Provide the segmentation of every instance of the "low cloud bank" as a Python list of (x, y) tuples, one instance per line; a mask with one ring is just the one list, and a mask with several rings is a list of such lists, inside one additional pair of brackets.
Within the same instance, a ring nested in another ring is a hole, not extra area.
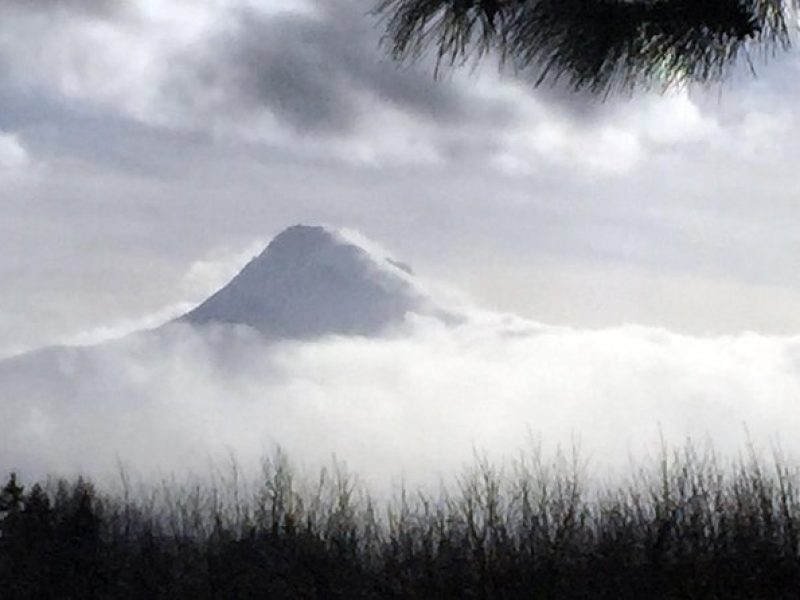
[(743, 450), (748, 438), (765, 451), (778, 442), (790, 456), (799, 448), (800, 338), (765, 337), (753, 334), (720, 338), (696, 338), (635, 326), (596, 331), (551, 328), (509, 317), (481, 315), (455, 328), (420, 318), (381, 339), (343, 338), (268, 344), (247, 328), (170, 326), (90, 348), (55, 348), (0, 362), (0, 472), (16, 469), (30, 477), (81, 472), (100, 478), (112, 476), (120, 463), (140, 477), (202, 473), (235, 457), (244, 468), (254, 467), (279, 444), (299, 464), (312, 468), (335, 457), (368, 481), (380, 485), (406, 480), (434, 482), (469, 464), (476, 449), (498, 458), (516, 455), (538, 437), (546, 449), (579, 443), (582, 454), (597, 468), (619, 468), (659, 450), (661, 433), (667, 442), (681, 444), (689, 436), (698, 441), (712, 440), (718, 451), (728, 454)]

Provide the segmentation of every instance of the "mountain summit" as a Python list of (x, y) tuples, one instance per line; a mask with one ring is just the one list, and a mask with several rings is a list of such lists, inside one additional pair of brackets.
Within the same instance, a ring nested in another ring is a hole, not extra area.
[(287, 229), (274, 238), (263, 252), (252, 260), (224, 287), (181, 319), (194, 324), (225, 323), (249, 325), (268, 337), (287, 338), (310, 338), (328, 334), (357, 335), (374, 335), (392, 326), (402, 323), (407, 313), (445, 316), (421, 290), (407, 266), (366, 248), (343, 233), (319, 226), (296, 225)]

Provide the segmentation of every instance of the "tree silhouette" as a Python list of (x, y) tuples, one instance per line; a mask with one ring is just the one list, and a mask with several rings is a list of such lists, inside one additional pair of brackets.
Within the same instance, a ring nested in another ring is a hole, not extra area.
[(780, 49), (787, 49), (790, 43), (789, 18), (798, 0), (381, 0), (373, 12), (383, 18), (386, 31), (385, 40), (395, 60), (417, 59), (432, 47), (437, 60), (437, 70), (443, 65), (461, 65), (495, 51), (516, 69), (530, 69), (536, 74), (535, 85), (560, 81), (573, 89), (602, 93), (639, 87), (665, 88), (678, 83), (719, 81), (726, 77), (733, 65), (743, 59), (752, 66), (751, 57), (757, 53), (769, 55)]
[(0, 491), (0, 516), (5, 516), (17, 513), (22, 507), (23, 496), (24, 488), (18, 484), (16, 473), (11, 473), (8, 481), (4, 487)]
[(381, 509), (347, 474), (322, 472), (316, 484), (299, 484), (288, 463), (268, 466), (250, 495), (214, 487), (160, 488), (132, 498), (98, 494), (87, 480), (49, 482), (23, 490), (14, 478), (0, 492), (6, 509), (0, 514), (0, 599), (5, 600), (120, 600), (155, 599), (227, 600), (231, 598), (389, 600), (448, 598), (596, 600), (697, 598), (796, 600), (800, 586), (800, 549), (797, 536), (800, 513), (799, 470), (777, 459), (774, 468), (742, 461), (724, 468), (711, 456), (697, 456), (692, 449), (666, 457), (628, 482), (599, 487), (585, 485), (581, 468), (561, 460), (539, 465), (537, 457), (505, 469), (482, 460), (460, 478), (457, 486), (437, 497), (421, 490), (396, 497)]

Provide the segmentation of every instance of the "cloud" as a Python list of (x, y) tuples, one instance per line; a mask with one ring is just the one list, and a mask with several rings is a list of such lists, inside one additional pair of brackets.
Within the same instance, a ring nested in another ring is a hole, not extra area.
[(319, 0), (283, 5), (232, 0), (196, 3), (179, 0), (157, 3), (146, 0), (127, 3), (88, 1), (74, 5), (53, 0), (33, 9), (16, 2), (0, 24), (0, 72), (19, 85), (58, 94), (156, 127), (254, 143), (288, 151), (303, 160), (334, 160), (359, 165), (415, 164), (436, 165), (463, 159), (495, 165), (502, 174), (535, 175), (547, 166), (590, 176), (618, 176), (629, 172), (665, 145), (709, 140), (713, 125), (686, 94), (663, 98), (654, 95), (637, 102), (616, 98), (606, 103), (557, 88), (532, 89), (525, 77), (497, 76), (489, 67), (478, 76), (461, 71), (433, 80), (431, 64), (396, 66), (380, 47), (381, 25), (368, 15), (363, 3), (349, 0), (333, 4)]
[(392, 63), (379, 47), (380, 31), (359, 2), (345, 1), (334, 6), (315, 1), (313, 11), (266, 15), (247, 7), (231, 14), (231, 26), (215, 32), (203, 45), (195, 45), (174, 60), (173, 74), (163, 85), (163, 103), (176, 120), (189, 120), (188, 125), (209, 128), (217, 135), (234, 137), (290, 150), (299, 156), (369, 165), (441, 162), (460, 136), (456, 130), (474, 121), (485, 126), (503, 110), (495, 101), (471, 94), (467, 85), (453, 81), (435, 81), (427, 70), (400, 67)]
[(155, 127), (196, 132), (281, 147), (302, 155), (360, 163), (436, 161), (436, 122), (453, 123), (465, 117), (470, 98), (452, 86), (436, 84), (427, 72), (396, 68), (378, 50), (379, 32), (357, 2), (343, 2), (334, 9), (324, 3), (281, 5), (281, 11), (270, 3), (252, 3), (239, 0), (196, 3), (177, 0), (161, 3), (138, 0), (122, 9), (102, 11), (55, 2), (29, 10), (23, 3), (7, 8), (0, 23), (0, 74), (19, 87), (57, 95), (104, 112), (110, 111)]
[(108, 325), (98, 327), (76, 334), (66, 336), (58, 343), (76, 347), (90, 346), (117, 339), (138, 332), (157, 328), (172, 320), (181, 316), (193, 308), (195, 304), (188, 302), (181, 302), (148, 315), (135, 318), (123, 319)]
[(386, 103), (422, 118), (457, 121), (466, 117), (468, 99), (451, 86), (436, 84), (427, 73), (414, 69), (401, 69), (382, 58), (378, 48), (379, 32), (372, 21), (366, 17), (363, 5), (352, 2), (343, 2), (334, 6), (318, 3), (315, 15), (292, 14), (266, 18), (257, 14), (244, 13), (233, 31), (223, 35), (212, 47), (218, 49), (201, 58), (201, 73), (212, 67), (233, 108), (237, 105), (249, 110), (268, 109), (280, 120), (300, 132), (331, 133), (351, 131), (370, 102)]
[(208, 258), (195, 261), (190, 265), (181, 282), (182, 293), (187, 297), (194, 299), (198, 302), (205, 299), (228, 283), (243, 267), (251, 259), (263, 251), (269, 241), (257, 240), (252, 242), (245, 247), (237, 249), (227, 248), (218, 248), (211, 252)]
[(0, 130), (0, 175), (21, 169), (29, 165), (30, 159), (27, 151), (16, 135), (10, 133), (6, 133)]
[(143, 121), (157, 121), (161, 115), (161, 89), (169, 75), (168, 64), (180, 50), (202, 39), (223, 20), (226, 13), (225, 2), (195, 3), (178, 0), (162, 3), (140, 0), (131, 3), (94, 1), (62, 2), (53, 0), (43, 3), (13, 3), (2, 8), (0, 31), (0, 72), (7, 81), (99, 107), (107, 107)]
[(661, 96), (649, 95), (638, 101), (616, 98), (607, 102), (550, 88), (532, 89), (530, 82), (483, 71), (480, 78), (459, 71), (434, 81), (429, 64), (398, 67), (381, 52), (378, 24), (366, 17), (362, 4), (344, 1), (333, 8), (318, 1), (315, 12), (265, 16), (246, 11), (240, 13), (233, 27), (217, 35), (206, 51), (187, 53), (180, 75), (165, 89), (183, 113), (204, 113), (203, 122), (216, 124), (216, 131), (233, 131), (245, 138), (292, 148), (306, 155), (326, 156), (361, 164), (420, 162), (437, 164), (466, 156), (478, 161), (488, 159), (503, 173), (530, 175), (554, 167), (589, 175), (612, 176), (626, 174), (661, 148), (709, 141), (717, 130), (713, 119), (703, 114), (685, 90)]
[(51, 12), (62, 11), (74, 13), (98, 15), (106, 15), (113, 14), (124, 7), (127, 4), (122, 0), (39, 0), (34, 3), (23, 0), (8, 0), (4, 4), (5, 10), (26, 10), (46, 12)]
[[(568, 101), (564, 107), (544, 102), (543, 98), (552, 98), (550, 94), (532, 93), (519, 85), (507, 82), (490, 93), (504, 97), (519, 110), (519, 121), (499, 134), (499, 143), (492, 161), (499, 170), (515, 175), (533, 175), (558, 166), (577, 174), (586, 173), (590, 176), (615, 176), (626, 175), (659, 152), (684, 150), (687, 145), (720, 143), (721, 129), (715, 118), (703, 113), (686, 90), (669, 92), (659, 96), (645, 94), (641, 98), (613, 101), (601, 107), (578, 112)], [(579, 106), (591, 102), (585, 99)]]
[(800, 450), (794, 434), (800, 422), (795, 404), (800, 388), (800, 339), (747, 335), (699, 339), (650, 328), (624, 327), (595, 331), (548, 327), (511, 317), (477, 313), (469, 323), (450, 328), (429, 320), (412, 320), (405, 331), (383, 338), (330, 338), (312, 342), (267, 344), (250, 330), (215, 327), (200, 331), (176, 325), (88, 349), (52, 349), (0, 363), (0, 403), (5, 434), (0, 441), (0, 471), (17, 468), (29, 477), (80, 470), (102, 478), (113, 472), (118, 458), (138, 475), (204, 473), (212, 462), (220, 465), (233, 453), (245, 469), (255, 468), (261, 456), (281, 444), (298, 463), (313, 467), (335, 455), (370, 482), (381, 487), (400, 480), (429, 483), (448, 477), (469, 462), (476, 447), (497, 458), (522, 452), (533, 437), (540, 436), (547, 450), (577, 440), (598, 471), (627, 468), (630, 458), (658, 451), (660, 434), (678, 445), (689, 435), (702, 442), (710, 438), (724, 455), (740, 451), (748, 436), (765, 451), (779, 438), (790, 455)]

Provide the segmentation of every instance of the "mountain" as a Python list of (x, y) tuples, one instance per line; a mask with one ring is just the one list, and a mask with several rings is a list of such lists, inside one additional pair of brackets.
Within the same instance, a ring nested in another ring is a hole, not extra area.
[[(162, 469), (203, 470), (205, 456), (221, 457), (235, 447), (240, 457), (255, 456), (272, 443), (283, 445), (285, 433), (307, 427), (299, 436), (316, 442), (329, 433), (349, 440), (352, 432), (334, 416), (351, 405), (333, 394), (352, 380), (368, 391), (394, 366), (394, 360), (367, 339), (320, 344), (272, 344), (286, 340), (312, 341), (326, 335), (378, 336), (385, 332), (407, 334), (412, 345), (414, 329), (401, 327), (411, 313), (462, 322), (461, 314), (442, 310), (427, 295), (409, 267), (352, 234), (321, 227), (295, 226), (282, 232), (230, 282), (196, 308), (171, 323), (90, 346), (78, 347), (55, 346), (0, 360), (0, 473), (15, 470), (44, 477), (49, 473), (107, 473), (116, 455), (135, 471), (155, 473)], [(399, 368), (399, 377), (414, 373), (413, 369)], [(424, 374), (429, 372), (428, 364), (416, 363)], [(398, 350), (398, 357), (408, 356), (410, 349)], [(343, 386), (328, 380), (344, 378)], [(331, 445), (329, 456), (341, 448)], [(370, 360), (377, 353), (377, 367)], [(373, 366), (360, 366), (364, 359)]]
[(240, 324), (250, 326), (270, 338), (308, 339), (328, 334), (355, 335), (375, 335), (402, 323), (408, 313), (447, 318), (449, 314), (437, 306), (422, 290), (408, 266), (370, 248), (345, 233), (320, 226), (296, 225), (285, 230), (273, 239), (263, 252), (252, 260), (224, 287), (179, 320), (197, 325), (216, 323)]

